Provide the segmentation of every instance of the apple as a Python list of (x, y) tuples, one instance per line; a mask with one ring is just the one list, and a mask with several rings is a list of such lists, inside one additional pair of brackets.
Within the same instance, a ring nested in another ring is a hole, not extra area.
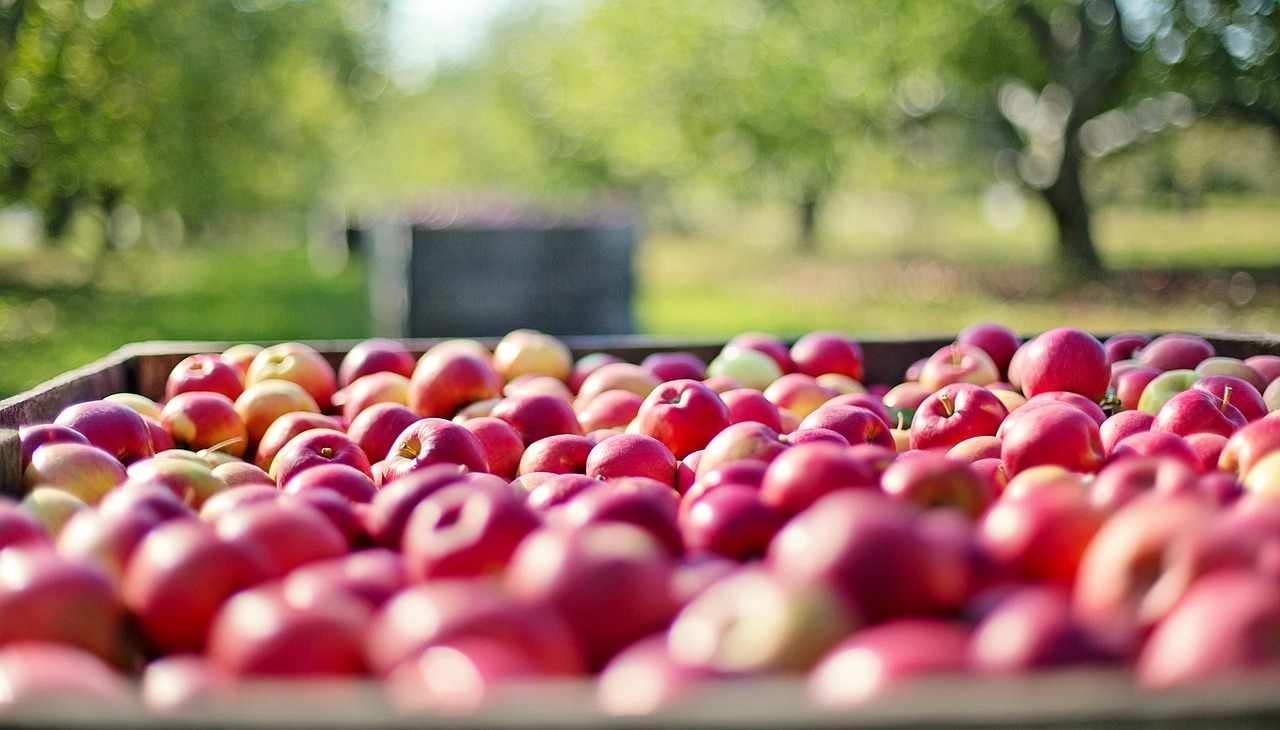
[(337, 385), (344, 389), (360, 378), (378, 372), (390, 372), (408, 378), (413, 374), (416, 363), (414, 356), (401, 341), (383, 338), (369, 338), (357, 343), (343, 356), (337, 371)]
[(1039, 465), (1051, 464), (1082, 472), (1092, 472), (1102, 465), (1104, 456), (1097, 422), (1083, 411), (1065, 404), (1046, 404), (1035, 408), (1019, 408), (1009, 415), (1002, 424), (997, 435), (1002, 441), (1001, 457), (1009, 477), (1014, 477), (1022, 470)]
[(690, 502), (686, 517), (678, 522), (684, 547), (689, 553), (708, 552), (725, 556), (742, 563), (763, 557), (769, 543), (786, 520), (783, 513), (765, 504), (761, 498), (758, 488), (730, 482), (708, 491)]
[(568, 474), (549, 475), (546, 479), (542, 480), (527, 493), (525, 502), (528, 506), (536, 511), (545, 513), (553, 508), (566, 502), (579, 492), (597, 486), (601, 480), (582, 474), (570, 473)]
[(831, 402), (815, 410), (799, 423), (798, 430), (821, 428), (832, 430), (844, 437), (852, 444), (870, 443), (890, 448), (895, 448), (889, 425), (874, 411), (864, 407)]
[(504, 569), (519, 543), (541, 524), (540, 516), (503, 485), (487, 488), (460, 483), (444, 487), (428, 495), (414, 507), (405, 526), (402, 541), (402, 550), (409, 575), (418, 580), (433, 580), (446, 577), (459, 577), (498, 573)]
[(925, 508), (942, 507), (953, 508), (972, 520), (978, 519), (995, 499), (997, 494), (990, 483), (967, 464), (934, 452), (921, 452), (918, 456), (908, 459), (898, 459), (888, 465), (881, 477), (880, 484), (882, 491), (894, 499), (915, 504)]
[(165, 399), (169, 400), (180, 393), (195, 391), (209, 391), (219, 393), (234, 401), (244, 391), (243, 376), (240, 370), (226, 361), (222, 356), (214, 353), (199, 353), (185, 357), (170, 372), (165, 383)]
[(400, 435), (387, 455), (388, 462), (383, 475), (383, 484), (402, 478), (407, 474), (438, 464), (455, 464), (473, 472), (487, 472), (489, 468), (483, 445), (477, 437), (464, 427), (451, 421), (437, 418), (425, 418), (411, 424)]
[(942, 613), (956, 610), (966, 599), (970, 584), (962, 565), (963, 557), (926, 538), (920, 527), (920, 509), (870, 490), (842, 490), (826, 494), (786, 523), (770, 543), (765, 562), (771, 572), (789, 585), (822, 586), (834, 590), (851, 612), (869, 624), (904, 616)]
[(459, 464), (438, 463), (411, 472), (401, 478), (383, 485), (373, 499), (364, 520), (368, 531), (375, 543), (394, 550), (399, 550), (405, 524), (413, 508), (428, 495), (445, 486), (466, 480), (475, 474)]
[(954, 383), (943, 386), (920, 403), (911, 420), (909, 448), (918, 449), (948, 449), (967, 439), (980, 436), (994, 436), (1009, 412), (993, 392), (983, 387), (967, 383)]
[[(1067, 585), (1074, 583), (1078, 566), (1089, 543), (1105, 521), (1106, 513), (1091, 504), (1076, 476), (1055, 467), (1039, 467), (1013, 477), (1002, 494), (983, 515), (977, 526), (979, 543), (999, 566), (1025, 579)], [(1031, 478), (1036, 478), (1036, 485), (1029, 482)]]
[(1199, 379), (1190, 388), (1194, 390), (1203, 390), (1212, 394), (1221, 400), (1235, 407), (1244, 417), (1246, 421), (1255, 421), (1268, 414), (1268, 410), (1260, 391), (1247, 381), (1234, 376), (1222, 374), (1210, 374)]
[(300, 494), (309, 490), (320, 489), (330, 490), (348, 500), (357, 503), (369, 503), (377, 493), (377, 488), (369, 474), (347, 464), (336, 462), (321, 464), (301, 471), (291, 478), (284, 487), (284, 492), (288, 494)]
[(675, 661), (669, 654), (667, 636), (663, 633), (657, 633), (633, 643), (614, 656), (601, 671), (595, 684), (597, 704), (605, 714), (614, 717), (644, 717), (679, 707), (684, 701), (697, 697), (696, 691), (703, 688), (709, 681), (723, 678), (722, 674), (706, 667), (692, 666)]
[(677, 458), (664, 443), (649, 435), (628, 433), (612, 437), (593, 446), (587, 455), (584, 474), (593, 479), (612, 479), (624, 477), (645, 477), (674, 488)]
[(1039, 669), (1119, 664), (1121, 657), (1101, 639), (1080, 623), (1072, 613), (1070, 595), (1063, 586), (1044, 584), (1020, 584), (1009, 589), (991, 606), (972, 632), (967, 663), (971, 670), (985, 675), (1013, 675)]
[(907, 617), (893, 620), (857, 631), (831, 649), (809, 673), (806, 684), (806, 695), (815, 705), (825, 708), (854, 707), (885, 696), (920, 678), (938, 675), (960, 676), (968, 670), (968, 651), (971, 629), (963, 623), (950, 619), (923, 617)]
[(861, 382), (865, 376), (862, 348), (859, 343), (839, 332), (820, 330), (807, 333), (798, 338), (789, 351), (797, 372), (815, 377), (828, 373), (835, 373), (844, 375)]
[(882, 397), (868, 392), (861, 392), (857, 393), (844, 393), (833, 397), (820, 407), (841, 405), (846, 406), (857, 406), (871, 411), (881, 419), (887, 426), (891, 427), (897, 425), (897, 420), (891, 416), (887, 407), (883, 405)]
[(677, 663), (702, 667), (725, 674), (736, 675), (774, 671), (807, 671), (830, 649), (859, 625), (860, 620), (830, 587), (821, 583), (791, 583), (756, 564), (745, 566), (713, 583), (685, 606), (675, 618), (667, 634), (668, 652)]
[(504, 397), (494, 405), (490, 415), (505, 421), (513, 427), (526, 445), (551, 435), (562, 434), (582, 434), (582, 429), (572, 405), (559, 397), (543, 393), (522, 393)]
[(538, 471), (557, 473), (585, 473), (588, 456), (597, 445), (585, 436), (573, 434), (557, 434), (536, 441), (526, 447), (520, 459), (517, 472), (521, 474)]
[(1244, 359), (1244, 363), (1258, 372), (1268, 384), (1280, 378), (1280, 355), (1272, 355), (1265, 354), (1248, 357)]
[(14, 643), (0, 648), (0, 682), (6, 689), (0, 700), (0, 711), (10, 717), (49, 717), (51, 705), (65, 711), (70, 707), (86, 719), (91, 715), (95, 719), (123, 717), (133, 709), (132, 689), (128, 680), (101, 657), (77, 647), (60, 642), (35, 641)]
[(664, 381), (648, 369), (640, 365), (620, 361), (601, 365), (586, 376), (577, 392), (578, 407), (582, 408), (601, 393), (612, 390), (622, 390), (636, 394), (643, 399), (659, 384)]
[[(352, 419), (346, 431), (347, 435), (360, 446), (372, 464), (384, 459), (396, 444), (396, 439), (411, 425), (423, 418), (406, 406), (394, 403), (379, 403), (371, 406)], [(523, 449), (522, 441), (519, 448)], [(260, 444), (259, 451), (263, 451)]]
[(298, 474), (307, 469), (324, 464), (338, 463), (353, 467), (372, 478), (372, 469), (368, 458), (360, 447), (342, 431), (326, 428), (313, 428), (296, 435), (281, 448), (273, 459), (268, 473), (283, 488)]
[(1193, 369), (1205, 375), (1226, 375), (1242, 379), (1247, 382), (1260, 393), (1265, 389), (1271, 379), (1257, 369), (1238, 358), (1222, 356), (1213, 356), (1202, 361)]
[(24, 483), (29, 490), (40, 486), (56, 488), (76, 497), (87, 503), (96, 503), (113, 488), (123, 483), (127, 478), (126, 469), (116, 457), (96, 446), (72, 442), (52, 442), (41, 445), (32, 452), (29, 463), (24, 472)]
[(258, 353), (250, 364), (245, 377), (246, 390), (259, 383), (269, 380), (285, 380), (297, 384), (311, 397), (322, 411), (329, 408), (337, 388), (337, 375), (327, 359), (311, 346), (296, 342), (271, 344)]
[(1120, 403), (1120, 408), (1124, 410), (1134, 410), (1139, 408), (1143, 392), (1152, 381), (1161, 376), (1164, 371), (1148, 366), (1135, 366), (1113, 374), (1112, 383), (1115, 394)]
[(272, 462), (281, 449), (292, 439), (303, 432), (318, 428), (323, 428), (341, 432), (345, 430), (340, 421), (332, 416), (306, 411), (297, 411), (284, 414), (274, 420), (261, 436), (254, 453), (254, 464), (265, 470), (269, 470)]
[(1205, 339), (1199, 336), (1177, 333), (1159, 335), (1139, 350), (1136, 356), (1141, 363), (1153, 366), (1165, 371), (1176, 370), (1192, 370), (1198, 366), (1200, 362), (1215, 355), (1214, 347)]
[(577, 417), (582, 431), (586, 433), (603, 429), (617, 429), (624, 428), (634, 420), (644, 399), (643, 397), (631, 391), (615, 389), (601, 392), (586, 403), (581, 403), (576, 406)]
[(785, 408), (800, 418), (804, 418), (815, 409), (840, 393), (834, 388), (819, 384), (814, 376), (802, 373), (789, 373), (781, 376), (772, 382), (763, 392), (765, 398), (779, 408)]
[(103, 397), (102, 400), (127, 406), (145, 418), (158, 419), (161, 406), (151, 399), (141, 394), (129, 392), (116, 392)]
[(522, 473), (520, 466), (525, 447), (519, 435), (512, 426), (505, 421), (492, 417), (478, 417), (462, 421), (461, 425), (476, 436), (483, 449), (490, 473), (508, 480), (516, 478), (517, 474)]
[(1106, 339), (1103, 344), (1108, 354), (1109, 362), (1114, 363), (1134, 358), (1138, 352), (1151, 341), (1150, 336), (1138, 333), (1120, 333)]
[(660, 382), (672, 380), (685, 379), (700, 380), (706, 376), (706, 363), (698, 356), (686, 351), (677, 351), (673, 352), (659, 352), (651, 353), (641, 360), (640, 365), (651, 372)]
[(502, 395), (511, 395), (519, 393), (541, 393), (553, 395), (572, 404), (574, 395), (565, 382), (549, 375), (526, 374), (520, 376), (505, 384), (502, 390)]
[(722, 401), (728, 409), (730, 424), (745, 422), (756, 422), (777, 431), (783, 430), (783, 419), (780, 409), (761, 392), (751, 388), (734, 388), (719, 394)]
[(33, 516), (19, 507), (19, 503), (11, 498), (0, 496), (0, 549), (12, 546), (35, 545), (51, 545), (51, 537)]
[(908, 381), (894, 386), (881, 398), (883, 404), (888, 411), (892, 423), (897, 423), (901, 414), (904, 426), (909, 426), (917, 409), (933, 392), (914, 381)]
[(482, 576), (477, 578), (442, 578), (426, 582), (410, 583), (385, 601), (367, 630), (365, 646), (369, 665), (375, 676), (385, 676), (432, 646), (464, 639), (482, 638), (521, 648), (549, 674), (564, 676), (584, 673), (586, 659), (576, 637), (564, 618), (548, 604), (524, 604), (514, 601), (495, 578)]
[(795, 364), (790, 355), (790, 348), (784, 341), (773, 335), (760, 332), (743, 332), (731, 337), (726, 344), (727, 347), (755, 350), (769, 356), (775, 363), (782, 374), (794, 372), (796, 368)]
[(716, 393), (696, 380), (677, 380), (660, 384), (646, 397), (637, 414), (635, 423), (639, 433), (654, 437), (668, 448), (678, 460), (693, 452), (704, 448), (712, 438), (730, 424), (728, 409)]
[(1219, 458), (1218, 468), (1243, 476), (1249, 472), (1254, 464), (1261, 458), (1272, 451), (1280, 450), (1280, 416), (1272, 415), (1246, 425), (1231, 435)]
[(1247, 423), (1247, 419), (1234, 405), (1209, 391), (1193, 387), (1174, 395), (1160, 407), (1151, 426), (1151, 431), (1173, 433), (1184, 436), (1199, 432), (1217, 433), (1228, 437)]
[(516, 329), (503, 336), (493, 350), (493, 365), (505, 381), (509, 382), (519, 376), (530, 373), (552, 376), (567, 383), (572, 373), (574, 361), (570, 349), (558, 338), (533, 329)]
[(245, 425), (249, 449), (256, 449), (268, 428), (280, 417), (290, 412), (301, 411), (319, 414), (320, 409), (314, 398), (307, 393), (300, 385), (287, 380), (265, 380), (247, 386), (244, 392), (234, 403), (235, 410)]
[(146, 533), (128, 561), (121, 590), (124, 603), (147, 639), (155, 648), (165, 652), (199, 651), (203, 649), (209, 625), (221, 604), (235, 592), (264, 580), (269, 575), (262, 556), (246, 547), (219, 539), (210, 526), (196, 520), (168, 520)]
[(343, 420), (349, 423), (362, 411), (374, 404), (382, 402), (391, 402), (401, 404), (408, 404), (410, 380), (401, 374), (383, 371), (362, 376), (347, 386), (335, 392), (332, 401), (333, 406), (341, 412)]
[(115, 660), (123, 612), (113, 583), (104, 569), (92, 563), (70, 560), (41, 544), (11, 547), (0, 551), (0, 645), (22, 642), (57, 641), (80, 647), (108, 660)]
[(309, 488), (286, 492), (281, 498), (281, 502), (290, 503), (296, 502), (315, 509), (343, 535), (349, 550), (362, 550), (372, 544), (372, 539), (365, 524), (365, 519), (369, 509), (369, 503), (355, 502), (331, 488)]
[(1110, 367), (1106, 349), (1095, 337), (1078, 329), (1063, 327), (1043, 332), (1022, 345), (1019, 367), (1020, 390), (1029, 398), (1046, 391), (1066, 391), (1078, 393), (1095, 402), (1099, 402), (1106, 396), (1110, 380)]
[(290, 603), (302, 607), (324, 602), (336, 595), (358, 599), (374, 612), (380, 608), (394, 595), (411, 583), (402, 553), (379, 547), (370, 547), (335, 558), (311, 562), (295, 569), (282, 580), (283, 591)]
[(220, 480), (229, 488), (247, 484), (259, 484), (274, 487), (275, 483), (266, 471), (254, 464), (239, 461), (220, 464), (212, 468), (211, 473)]
[(217, 519), (215, 527), (218, 538), (228, 543), (241, 546), (248, 552), (259, 556), (270, 577), (282, 577), (300, 565), (315, 561), (337, 557), (347, 553), (349, 544), (345, 536), (317, 509), (300, 501), (272, 500), (246, 505), (228, 512)]
[(248, 434), (232, 400), (222, 393), (201, 391), (177, 393), (166, 402), (161, 412), (161, 424), (172, 437), (176, 446), (196, 451), (208, 449), (221, 451), (232, 456), (241, 457), (246, 451)]
[(1021, 339), (1006, 326), (993, 322), (979, 322), (966, 327), (959, 332), (956, 338), (957, 343), (977, 346), (987, 353), (996, 366), (1002, 377), (1006, 375), (1013, 355), (1021, 345)]
[(79, 432), (71, 428), (47, 423), (20, 426), (18, 430), (21, 449), (21, 460), (20, 467), (24, 472), (30, 464), (32, 454), (36, 448), (46, 444), (57, 443), (75, 443), (89, 446), (89, 441)]
[(325, 601), (304, 607), (292, 605), (279, 585), (269, 584), (244, 590), (229, 598), (217, 613), (209, 629), (207, 654), (216, 666), (234, 676), (317, 678), (355, 676), (363, 673), (362, 630), (369, 609), (356, 600), (334, 595)]
[(565, 617), (584, 650), (589, 668), (597, 670), (627, 645), (666, 626), (678, 610), (671, 588), (674, 565), (667, 549), (645, 530), (621, 522), (598, 522), (574, 529), (545, 527), (533, 532), (518, 546), (503, 577), (505, 587), (518, 602), (534, 605), (550, 605)]
[(548, 512), (548, 519), (573, 527), (610, 522), (619, 522), (633, 525), (646, 531), (656, 539), (674, 556), (682, 555), (684, 549), (677, 521), (677, 513), (681, 497), (670, 485), (644, 477), (623, 477), (577, 491), (560, 506)]
[(411, 409), (425, 417), (451, 418), (467, 405), (501, 397), (502, 379), (489, 360), (479, 355), (456, 350), (441, 351), (433, 349), (429, 351), (418, 361), (410, 379), (407, 402)]
[(1138, 685), (1144, 689), (1159, 690), (1251, 676), (1260, 671), (1275, 668), (1280, 661), (1274, 638), (1280, 630), (1280, 588), (1272, 578), (1248, 570), (1222, 570), (1201, 577), (1190, 586), (1185, 596), (1154, 629), (1138, 657), (1135, 671)]
[(698, 480), (702, 480), (709, 472), (736, 461), (747, 459), (754, 460), (767, 464), (787, 448), (787, 444), (774, 429), (759, 423), (749, 421), (741, 423), (732, 424), (716, 435), (702, 452), (695, 475)]
[[(763, 391), (783, 373), (776, 360), (769, 355), (755, 349), (735, 346), (726, 346), (708, 363), (706, 385), (714, 390), (725, 390), (742, 387), (748, 387)], [(718, 388), (711, 383), (715, 380), (723, 381), (723, 385)]]
[(1099, 427), (1100, 438), (1105, 456), (1109, 459), (1118, 443), (1125, 438), (1133, 434), (1147, 432), (1154, 421), (1154, 415), (1144, 411), (1132, 410), (1122, 410), (1108, 417)]
[(101, 449), (125, 464), (153, 455), (154, 451), (146, 424), (138, 413), (127, 406), (109, 401), (98, 400), (73, 404), (61, 410), (54, 420), (54, 425), (67, 427), (79, 432), (93, 445)]
[(1000, 370), (988, 354), (978, 346), (956, 342), (943, 347), (927, 358), (921, 367), (917, 380), (921, 386), (930, 391), (935, 391), (948, 384), (962, 382), (983, 386), (996, 382), (1000, 379)]
[(1186, 440), (1200, 460), (1202, 474), (1207, 474), (1217, 470), (1221, 455), (1228, 442), (1228, 438), (1219, 434), (1201, 432), (1189, 435)]
[(1106, 420), (1107, 414), (1099, 404), (1079, 394), (1067, 391), (1045, 391), (1037, 394), (1026, 400), (1021, 407), (1025, 410), (1050, 403), (1067, 405), (1078, 409), (1090, 416), (1100, 426)]
[(167, 489), (185, 505), (197, 510), (211, 497), (227, 488), (226, 483), (213, 473), (213, 467), (201, 460), (158, 456), (129, 465), (124, 488), (144, 484), (162, 486)]
[(1249, 494), (1260, 495), (1280, 495), (1280, 451), (1272, 450), (1261, 456), (1241, 477), (1241, 481), (1245, 489)]
[(568, 383), (570, 390), (576, 394), (580, 389), (587, 376), (603, 365), (610, 363), (623, 362), (623, 360), (615, 355), (605, 352), (597, 351), (585, 354), (575, 362)]
[(32, 517), (48, 535), (55, 539), (70, 519), (77, 513), (91, 509), (85, 501), (71, 493), (55, 487), (38, 486), (29, 490), (19, 503), (19, 508)]

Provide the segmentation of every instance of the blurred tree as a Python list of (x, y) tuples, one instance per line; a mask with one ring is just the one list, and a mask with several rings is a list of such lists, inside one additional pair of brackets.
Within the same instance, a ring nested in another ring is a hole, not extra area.
[(60, 234), (76, 210), (89, 207), (109, 213), (126, 204), (147, 213), (172, 210), (191, 225), (223, 214), (305, 204), (321, 189), (332, 155), (358, 144), (362, 126), (356, 110), (364, 92), (379, 89), (377, 74), (364, 61), (383, 0), (235, 0), (231, 2), (196, 0), (6, 0), (0, 6), (0, 203), (24, 202), (42, 213), (51, 234)]
[(1276, 0), (980, 0), (960, 14), (934, 21), (958, 26), (952, 43), (934, 47), (932, 70), (952, 86), (951, 110), (960, 110), (996, 131), (997, 169), (1035, 191), (1051, 211), (1057, 226), (1060, 258), (1069, 269), (1085, 273), (1100, 266), (1084, 181), (1087, 167), (1093, 161), (1174, 128), (1188, 126), (1200, 115), (1230, 114), (1267, 123), (1280, 132), (1280, 56), (1276, 38), (1280, 19)]
[(775, 0), (711, 0), (695, 3), (666, 0), (620, 0), (569, 7), (555, 6), (536, 23), (513, 25), (499, 43), (515, 88), (547, 146), (548, 154), (587, 183), (663, 193), (678, 183), (702, 182), (741, 195), (791, 200), (797, 210), (800, 250), (812, 250), (822, 203), (853, 159), (854, 140), (885, 126), (883, 111), (892, 104), (891, 80), (908, 64), (910, 52), (898, 40), (927, 8), (838, 0), (781, 3)]

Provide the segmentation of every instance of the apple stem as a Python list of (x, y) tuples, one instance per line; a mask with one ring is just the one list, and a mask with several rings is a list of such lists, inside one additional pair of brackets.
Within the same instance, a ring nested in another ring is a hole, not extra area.
[(199, 451), (198, 455), (202, 457), (208, 454), (222, 451), (228, 447), (243, 441), (244, 439), (237, 436), (222, 441), (205, 448)]
[(905, 427), (905, 417), (903, 412), (900, 409), (897, 413), (897, 428), (902, 431)]
[(950, 346), (951, 364), (957, 366), (961, 364), (962, 360), (962, 356), (959, 350), (961, 349), (954, 343)]
[(943, 393), (939, 393), (939, 399), (942, 404), (947, 417), (951, 417), (954, 413), (954, 408), (947, 394)]
[(1224, 386), (1224, 390), (1223, 392), (1221, 410), (1225, 412), (1228, 407), (1230, 403), (1230, 398), (1232, 390), (1231, 386)]
[(401, 445), (398, 451), (403, 457), (412, 459), (418, 457), (418, 450), (407, 441)]

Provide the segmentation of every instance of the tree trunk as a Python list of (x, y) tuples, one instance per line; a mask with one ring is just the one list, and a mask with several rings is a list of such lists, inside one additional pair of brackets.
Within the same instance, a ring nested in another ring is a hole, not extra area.
[(821, 201), (819, 195), (811, 193), (806, 193), (798, 205), (799, 225), (798, 251), (804, 255), (813, 255), (817, 249), (816, 233), (818, 214)]
[(1082, 153), (1076, 140), (1072, 139), (1067, 143), (1058, 177), (1050, 186), (1039, 192), (1051, 211), (1058, 233), (1058, 259), (1071, 275), (1087, 275), (1095, 272), (1101, 268), (1101, 262), (1093, 239), (1090, 208), (1085, 196), (1081, 177)]

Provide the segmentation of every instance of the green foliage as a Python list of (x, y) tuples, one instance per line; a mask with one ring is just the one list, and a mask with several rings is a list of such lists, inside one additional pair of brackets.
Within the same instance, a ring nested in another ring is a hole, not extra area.
[(0, 202), (23, 201), (44, 213), (50, 229), (59, 233), (79, 206), (110, 209), (127, 202), (145, 211), (172, 209), (195, 221), (212, 215), (305, 203), (321, 189), (330, 160), (359, 142), (358, 100), (372, 71), (364, 65), (366, 37), (377, 12), (376, 0), (347, 4), (334, 0), (238, 0), (234, 2), (195, 0), (12, 0), (0, 13)]

